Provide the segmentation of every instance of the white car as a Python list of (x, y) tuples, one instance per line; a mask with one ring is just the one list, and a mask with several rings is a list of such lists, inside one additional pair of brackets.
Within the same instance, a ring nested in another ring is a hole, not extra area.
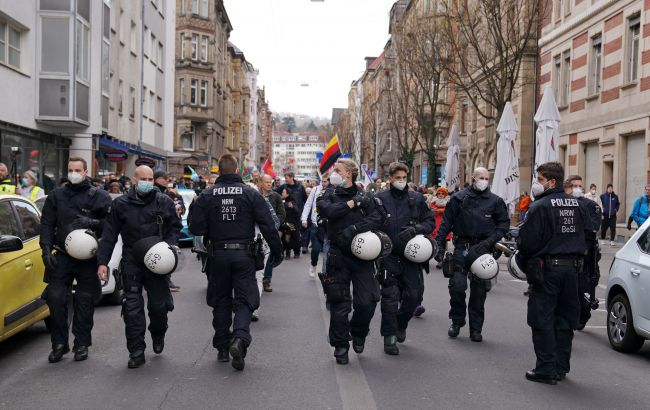
[(642, 346), (645, 340), (650, 338), (650, 218), (638, 230), (617, 253), (610, 268), (606, 296), (608, 337), (611, 345), (617, 351), (629, 353), (637, 352)]

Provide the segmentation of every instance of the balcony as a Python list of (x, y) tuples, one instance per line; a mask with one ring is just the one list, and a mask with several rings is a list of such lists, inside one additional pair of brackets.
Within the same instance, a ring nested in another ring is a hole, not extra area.
[(182, 106), (177, 106), (177, 117), (182, 118), (189, 119), (193, 121), (200, 122), (205, 122), (213, 120), (214, 116), (214, 110), (212, 106), (205, 106), (207, 107), (192, 105), (184, 105)]

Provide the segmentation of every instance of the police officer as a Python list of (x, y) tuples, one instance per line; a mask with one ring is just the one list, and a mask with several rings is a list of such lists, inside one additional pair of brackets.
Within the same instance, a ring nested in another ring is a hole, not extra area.
[(0, 194), (15, 194), (17, 193), (16, 189), (16, 185), (14, 184), (9, 176), (9, 172), (7, 167), (5, 163), (0, 163)]
[(504, 200), (489, 191), (489, 173), (487, 169), (480, 167), (474, 170), (471, 185), (452, 196), (445, 210), (436, 238), (439, 248), (436, 260), (441, 262), (445, 251), (445, 239), (451, 231), (454, 235), (453, 269), (449, 274), (450, 311), (449, 316), (452, 322), (448, 330), (448, 336), (454, 338), (458, 336), (461, 327), (465, 325), (466, 309), (469, 317), (470, 339), (475, 342), (481, 342), (484, 319), (484, 307), (487, 293), (491, 287), (491, 283), (470, 275), (470, 297), (467, 306), (465, 301), (469, 267), (481, 255), (492, 252), (493, 245), (504, 236), (509, 227), (508, 213)]
[(147, 306), (150, 320), (149, 329), (151, 334), (154, 352), (159, 355), (164, 349), (164, 337), (168, 327), (167, 313), (173, 310), (173, 300), (165, 276), (153, 273), (144, 266), (143, 256), (137, 253), (138, 241), (147, 238), (157, 237), (171, 246), (176, 245), (182, 225), (176, 214), (174, 203), (171, 199), (154, 188), (153, 171), (147, 166), (138, 166), (134, 176), (134, 185), (127, 194), (115, 199), (103, 233), (98, 252), (98, 264), (97, 275), (102, 280), (108, 280), (108, 270), (107, 265), (110, 259), (119, 234), (122, 234), (123, 248), (122, 258), (124, 291), (123, 314), (126, 330), (127, 347), (129, 352), (128, 368), (136, 368), (145, 364), (145, 330), (146, 322), (142, 292), (143, 287), (147, 292), (148, 300)]
[[(259, 306), (260, 300), (255, 274), (254, 243), (256, 223), (269, 246), (275, 267), (282, 262), (282, 245), (266, 201), (257, 191), (244, 183), (238, 173), (238, 161), (230, 153), (220, 157), (219, 164), (220, 175), (214, 187), (204, 190), (194, 204), (190, 224), (190, 231), (195, 235), (203, 235), (209, 242), (208, 283), (207, 302), (213, 309), (213, 326), (215, 330), (213, 345), (218, 351), (218, 361), (227, 363), (232, 355), (232, 366), (238, 370), (243, 370), (245, 365), (244, 358), (252, 339), (249, 330), (252, 314)], [(232, 335), (230, 331), (231, 323), (233, 327)]]
[(383, 259), (383, 269), (389, 273), (385, 276), (380, 275), (381, 281), (381, 333), (384, 338), (384, 352), (391, 355), (400, 354), (396, 342), (404, 343), (406, 336), (406, 329), (416, 307), (423, 301), (424, 283), (421, 264), (410, 261), (404, 257), (404, 250), (407, 242), (419, 234), (430, 234), (435, 228), (435, 217), (422, 194), (415, 192), (409, 192), (407, 184), (408, 167), (401, 163), (395, 162), (389, 165), (389, 172), (391, 183), (391, 189), (377, 193), (377, 198), (381, 199), (387, 213), (387, 218), (381, 230), (389, 236), (393, 244), (392, 254)]
[[(329, 252), (327, 258), (327, 274), (324, 280), (324, 288), (330, 308), (329, 342), (335, 348), (334, 355), (338, 364), (348, 364), (349, 341), (352, 340), (355, 353), (363, 353), (366, 337), (369, 331), (369, 325), (380, 297), (379, 286), (374, 277), (374, 266), (372, 261), (364, 261), (353, 256), (351, 250), (352, 240), (356, 234), (379, 228), (383, 225), (386, 213), (379, 199), (357, 187), (356, 180), (359, 174), (359, 166), (351, 159), (339, 159), (335, 165), (335, 169), (330, 176), (330, 188), (323, 190), (321, 195), (317, 200), (317, 208), (320, 217), (327, 219), (327, 231), (331, 239)], [(350, 294), (350, 284), (352, 282), (354, 310), (351, 320), (347, 317), (352, 310), (352, 298)]]
[(602, 211), (597, 202), (590, 200), (584, 196), (583, 180), (581, 176), (577, 175), (570, 175), (564, 183), (564, 192), (578, 199), (579, 204), (582, 206), (587, 217), (584, 223), (590, 227), (585, 229), (587, 253), (584, 263), (584, 269), (579, 276), (579, 282), (578, 284), (581, 310), (579, 322), (577, 330), (583, 330), (591, 316), (591, 309), (598, 309), (598, 301), (595, 296), (595, 289), (599, 283), (600, 273), (598, 263), (601, 256), (597, 237), (597, 233), (601, 223), (602, 215)]
[(528, 380), (555, 385), (557, 380), (562, 380), (570, 370), (570, 360), (573, 332), (579, 322), (580, 306), (578, 291), (578, 276), (583, 268), (584, 256), (586, 252), (586, 240), (585, 231), (590, 229), (584, 210), (576, 198), (566, 194), (561, 187), (565, 171), (560, 163), (550, 162), (538, 166), (536, 185), (541, 186), (543, 192), (537, 195), (535, 200), (530, 207), (518, 237), (519, 265), (524, 266), (528, 281), (532, 286), (528, 302), (527, 321), (532, 330), (532, 337), (537, 361), (534, 369), (525, 373)]
[(101, 285), (96, 273), (96, 256), (86, 260), (77, 260), (65, 252), (65, 239), (72, 230), (81, 229), (91, 229), (98, 238), (102, 234), (103, 221), (110, 209), (111, 199), (108, 193), (91, 186), (87, 173), (87, 163), (83, 158), (71, 157), (68, 163), (68, 183), (52, 191), (46, 199), (42, 213), (40, 243), (43, 261), (46, 268), (45, 280), (48, 284), (44, 294), (51, 313), (51, 332), (52, 350), (48, 358), (50, 363), (59, 362), (65, 353), (69, 352), (68, 337), (68, 320), (67, 301), (73, 281), (76, 280), (73, 308), (72, 332), (74, 336), (74, 359), (79, 362), (88, 358), (88, 347), (92, 345), (91, 333), (93, 322), (94, 307), (99, 302), (101, 295)]

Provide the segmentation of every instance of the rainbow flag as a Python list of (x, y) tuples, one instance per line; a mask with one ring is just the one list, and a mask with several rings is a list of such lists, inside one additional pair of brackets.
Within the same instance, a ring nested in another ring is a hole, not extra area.
[(333, 166), (337, 159), (341, 156), (341, 152), (338, 140), (338, 136), (335, 134), (329, 142), (324, 150), (322, 158), (320, 162), (320, 170), (321, 174), (326, 172)]

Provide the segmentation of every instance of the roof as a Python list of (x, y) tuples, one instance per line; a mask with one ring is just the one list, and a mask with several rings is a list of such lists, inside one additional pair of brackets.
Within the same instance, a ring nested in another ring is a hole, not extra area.
[(379, 66), (385, 59), (385, 50), (384, 52), (372, 62), (368, 68), (368, 71), (372, 70), (376, 70)]

